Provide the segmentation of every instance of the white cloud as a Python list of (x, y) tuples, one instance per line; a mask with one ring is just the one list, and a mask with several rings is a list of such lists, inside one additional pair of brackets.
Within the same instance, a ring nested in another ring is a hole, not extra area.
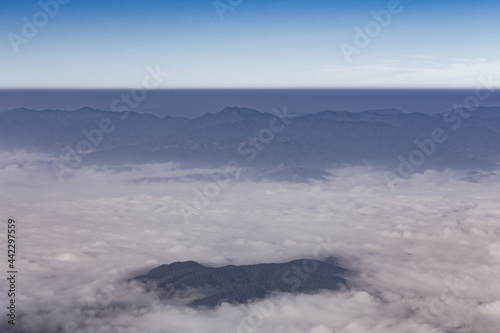
[[(500, 62), (478, 62), (468, 61), (458, 62), (456, 60), (452, 62), (448, 61), (434, 62), (429, 61), (403, 62), (397, 62), (391, 63), (385, 62), (372, 64), (334, 65), (323, 65), (318, 67), (323, 71), (322, 78), (328, 78), (331, 86), (341, 82), (344, 87), (393, 87), (416, 88), (474, 88), (480, 85), (480, 78), (485, 78), (496, 72), (500, 71)], [(493, 86), (500, 89), (500, 81), (496, 76), (493, 81)]]
[(417, 58), (431, 59), (435, 59), (437, 58), (433, 56), (421, 55), (401, 55), (404, 57)]
[[(237, 332), (252, 326), (256, 332), (486, 332), (494, 332), (500, 323), (498, 317), (500, 295), (498, 250), (499, 180), (494, 178), (478, 183), (465, 182), (461, 173), (452, 171), (423, 173), (400, 181), (394, 193), (387, 186), (383, 173), (365, 168), (346, 168), (331, 171), (338, 176), (325, 183), (300, 184), (233, 182), (187, 225), (178, 209), (191, 202), (194, 188), (203, 188), (203, 181), (130, 182), (145, 177), (165, 177), (188, 173), (171, 165), (136, 166), (126, 171), (80, 169), (67, 181), (60, 183), (45, 165), (28, 156), (24, 164), (19, 154), (16, 160), (24, 166), (12, 169), (11, 164), (0, 167), (1, 211), (17, 220), (19, 234), (20, 308), (19, 327), (26, 332), (187, 332)], [(330, 253), (338, 257), (341, 264), (352, 271), (350, 291), (312, 295), (286, 295), (248, 305), (225, 305), (215, 310), (197, 310), (183, 307), (174, 301), (160, 301), (154, 292), (146, 293), (140, 285), (125, 280), (163, 263), (191, 259), (209, 265), (240, 264), (283, 261), (304, 257), (314, 257), (319, 245), (323, 255)], [(0, 284), (0, 293), (5, 294), (7, 284)]]

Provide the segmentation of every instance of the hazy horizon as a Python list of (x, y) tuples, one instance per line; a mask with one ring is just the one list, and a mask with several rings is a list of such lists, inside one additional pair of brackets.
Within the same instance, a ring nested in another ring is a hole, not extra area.
[[(312, 113), (327, 110), (350, 111), (354, 112), (367, 110), (395, 108), (407, 113), (418, 112), (432, 114), (444, 112), (461, 105), (468, 96), (475, 96), (477, 90), (472, 89), (270, 89), (230, 89), (172, 89), (168, 90), (148, 90), (146, 100), (137, 103), (137, 107), (130, 111), (147, 112), (160, 116), (167, 115), (189, 117), (194, 117), (207, 113), (214, 113), (231, 106), (252, 108), (262, 112), (270, 112), (273, 108), (287, 106), (290, 113)], [(90, 90), (68, 89), (60, 90), (20, 89), (12, 90), (0, 89), (0, 111), (21, 108), (40, 110), (50, 109), (57, 110), (76, 110), (86, 106), (101, 110), (109, 111), (114, 100), (121, 98), (122, 94), (130, 94), (132, 90), (116, 89), (98, 89)], [(500, 106), (500, 91), (492, 90), (488, 98), (480, 101), (480, 106)]]

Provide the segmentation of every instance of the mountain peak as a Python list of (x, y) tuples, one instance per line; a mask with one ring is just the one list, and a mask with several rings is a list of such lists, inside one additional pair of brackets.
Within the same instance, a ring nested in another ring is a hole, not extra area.
[[(182, 291), (188, 288), (198, 290), (200, 298), (190, 301), (186, 304), (194, 307), (201, 306), (213, 308), (225, 302), (236, 304), (245, 304), (254, 300), (262, 299), (276, 292), (303, 293), (310, 293), (325, 290), (336, 291), (349, 286), (343, 276), (349, 271), (337, 265), (334, 258), (328, 258), (324, 261), (311, 259), (299, 259), (284, 263), (266, 263), (250, 265), (229, 265), (221, 267), (208, 267), (193, 261), (183, 262), (177, 262), (160, 266), (143, 275), (137, 276), (136, 280), (147, 283), (156, 283), (159, 290), (166, 298), (170, 297), (172, 291)], [(308, 279), (302, 280), (298, 287), (294, 287), (284, 276), (297, 267), (303, 265), (305, 261), (313, 263), (316, 269), (308, 275)]]
[(95, 109), (89, 106), (85, 106), (79, 109), (75, 110), (75, 112), (102, 112), (102, 110)]
[(401, 115), (405, 113), (399, 109), (391, 108), (387, 109), (378, 109), (362, 111), (365, 113), (375, 113), (379, 115)]
[(229, 114), (244, 115), (258, 114), (262, 113), (258, 111), (257, 110), (244, 107), (227, 107), (225, 108), (218, 113), (223, 114)]

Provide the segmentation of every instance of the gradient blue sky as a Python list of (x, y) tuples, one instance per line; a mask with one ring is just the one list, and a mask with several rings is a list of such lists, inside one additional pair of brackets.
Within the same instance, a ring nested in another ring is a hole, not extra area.
[(140, 85), (149, 65), (170, 73), (159, 88), (444, 88), (475, 88), (480, 78), (493, 74), (500, 88), (500, 46), (498, 35), (500, 28), (500, 1), (469, 1), (401, 0), (402, 12), (392, 16), (391, 22), (347, 63), (340, 46), (343, 42), (353, 44), (355, 27), (363, 28), (373, 18), (369, 12), (387, 9), (388, 1), (277, 0), (244, 0), (220, 20), (211, 0), (170, 1), (162, 0), (72, 0), (60, 7), (58, 13), (15, 53), (7, 34), (14, 33), (22, 36), (23, 16), (31, 21), (40, 8), (37, 0), (0, 0), (0, 88), (130, 88)]

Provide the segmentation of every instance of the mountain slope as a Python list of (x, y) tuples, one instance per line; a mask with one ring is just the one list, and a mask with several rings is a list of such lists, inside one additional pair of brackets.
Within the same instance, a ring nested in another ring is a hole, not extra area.
[(335, 260), (330, 257), (323, 261), (308, 259), (295, 260), (284, 263), (277, 263), (235, 266), (231, 265), (217, 268), (203, 266), (193, 261), (172, 263), (168, 265), (162, 265), (141, 276), (137, 276), (136, 279), (143, 282), (153, 282), (160, 291), (163, 298), (171, 298), (190, 288), (195, 289), (201, 292), (201, 296), (188, 304), (192, 306), (202, 306), (215, 307), (224, 302), (235, 303), (246, 303), (250, 301), (263, 298), (274, 292), (290, 292), (301, 293), (316, 292), (322, 290), (338, 290), (348, 285), (342, 276), (348, 273), (346, 269), (336, 265)]
[(391, 109), (359, 112), (329, 111), (283, 118), (246, 108), (229, 107), (217, 113), (205, 115), (192, 119), (165, 116), (161, 118), (148, 114), (107, 112), (86, 107), (75, 111), (48, 110), (40, 111), (18, 109), (0, 113), (0, 150), (23, 149), (29, 151), (41, 151), (63, 156), (70, 151), (78, 153), (82, 158), (83, 164), (107, 164), (173, 162), (192, 167), (220, 167), (233, 160), (242, 166), (272, 168), (293, 167), (326, 169), (334, 165), (371, 164), (394, 166), (417, 150), (423, 151), (418, 144), (433, 138), (434, 131), (441, 129), (446, 140), (436, 143), (432, 153), (425, 155), (425, 164), (416, 168), (475, 167), (489, 168), (500, 162), (500, 108), (481, 107), (463, 117), (458, 109), (437, 115), (418, 113), (407, 114)]

